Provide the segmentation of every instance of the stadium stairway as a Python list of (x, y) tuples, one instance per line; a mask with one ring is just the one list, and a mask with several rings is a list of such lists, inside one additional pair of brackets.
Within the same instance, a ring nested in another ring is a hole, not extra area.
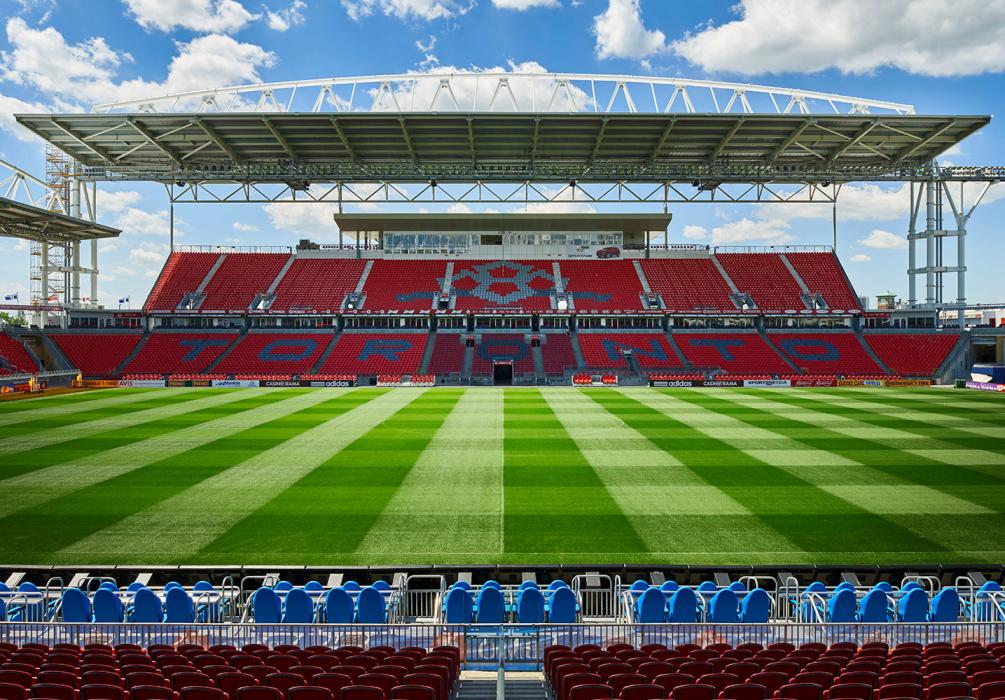
[(572, 332), (570, 335), (571, 346), (577, 363), (577, 368), (584, 368), (586, 365), (585, 361), (579, 341), (579, 337), (578, 332)]
[(203, 373), (209, 374), (213, 372), (217, 366), (235, 350), (241, 342), (247, 333), (247, 328), (243, 328), (236, 337), (229, 347), (228, 347), (213, 361), (203, 370)]
[(680, 348), (676, 340), (671, 332), (666, 332), (665, 335), (670, 346), (680, 362), (683, 368), (690, 370), (694, 369), (693, 365)]
[(715, 255), (711, 255), (711, 259), (714, 265), (734, 295), (740, 295), (741, 292), (735, 283), (728, 274), (722, 264)]
[(334, 348), (340, 337), (340, 333), (336, 331), (332, 336), (327, 347), (323, 351), (315, 364), (311, 369), (311, 374), (316, 374), (320, 373), (320, 368), (324, 365)]
[[(424, 354), (419, 366), (419, 374), (429, 374), (429, 367), (435, 347), (436, 335), (435, 331), (431, 332), (427, 342)], [(448, 280), (449, 278), (449, 269), (453, 262), (448, 263)]]
[(122, 376), (125, 367), (128, 366), (143, 349), (151, 335), (148, 333), (144, 333), (139, 341), (120, 363), (114, 368), (114, 375), (118, 377)]
[(544, 364), (542, 348), (539, 346), (535, 346), (531, 343), (531, 349), (533, 362), (536, 376), (539, 380), (545, 376)]
[(811, 296), (811, 291), (802, 277), (798, 273), (788, 258), (785, 254), (779, 254), (780, 259), (800, 288), (803, 294), (807, 296)]
[(866, 353), (886, 374), (890, 375), (897, 374), (890, 369), (890, 368), (879, 356), (866, 340), (862, 334), (858, 332), (854, 332), (855, 337), (856, 337)]
[(277, 288), (296, 259), (295, 255), (291, 254), (283, 266), (277, 274), (270, 285), (265, 294), (270, 297), (274, 297)]
[(466, 346), (465, 349), (462, 372), (462, 379), (469, 382), (472, 375), (474, 359), (474, 346)]
[(213, 264), (194, 292), (203, 293), (213, 277), (222, 265), (226, 258), (226, 254), (221, 254)]
[(758, 334), (767, 346), (771, 348), (776, 354), (780, 358), (792, 369), (794, 374), (804, 374), (803, 370), (801, 369), (778, 348), (772, 341), (763, 328), (758, 330)]
[(633, 265), (643, 290), (648, 295), (653, 293), (650, 285), (638, 260), (632, 260)]

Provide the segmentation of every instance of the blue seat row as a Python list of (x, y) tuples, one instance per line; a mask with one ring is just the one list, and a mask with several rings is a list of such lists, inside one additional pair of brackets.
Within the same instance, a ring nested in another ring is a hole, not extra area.
[[(920, 623), (925, 622), (956, 622), (960, 619), (961, 599), (956, 589), (951, 587), (942, 588), (933, 598), (916, 582), (908, 582), (898, 592), (887, 582), (880, 582), (859, 598), (853, 585), (847, 582), (840, 583), (831, 593), (820, 582), (809, 585), (804, 593), (802, 616), (807, 620), (824, 619), (829, 622), (840, 623), (878, 623), (896, 621)], [(826, 608), (821, 610), (822, 602), (826, 604)]]
[[(709, 622), (714, 623), (767, 623), (770, 617), (772, 604), (770, 596), (763, 589), (757, 588), (744, 595), (731, 588), (718, 589), (715, 593), (709, 596), (710, 591), (697, 591), (668, 582), (660, 587), (650, 586), (635, 598), (635, 621), (643, 623), (658, 623), (662, 622), (681, 623)], [(706, 604), (699, 600), (699, 595), (708, 600)]]
[(547, 622), (555, 624), (569, 624), (578, 621), (579, 604), (575, 594), (563, 581), (554, 581), (544, 592), (534, 582), (526, 581), (516, 590), (516, 604), (508, 605), (499, 584), (493, 580), (482, 585), (476, 596), (472, 596), (470, 584), (458, 582), (448, 590), (444, 600), (444, 620), (449, 624), (501, 624), (510, 620), (526, 624), (537, 624)]
[[(123, 602), (123, 596), (115, 585), (109, 582), (103, 583), (91, 598), (78, 588), (67, 588), (60, 597), (63, 622), (82, 623), (88, 622), (111, 623), (127, 621), (137, 623), (182, 623), (203, 622), (216, 619), (219, 609), (219, 601), (215, 589), (209, 582), (201, 581), (194, 586), (191, 594), (176, 582), (169, 582), (164, 589), (163, 600), (152, 590), (140, 584), (131, 585), (125, 592), (128, 597)], [(199, 602), (193, 601), (193, 593)]]
[(325, 622), (333, 624), (382, 624), (387, 622), (387, 602), (384, 594), (390, 587), (377, 586), (353, 587), (346, 589), (344, 585), (326, 591), (318, 584), (314, 586), (308, 585), (301, 588), (282, 588), (278, 593), (276, 588), (262, 587), (255, 591), (252, 598), (252, 611), (256, 622), (266, 624), (279, 623), (308, 624), (316, 622)]

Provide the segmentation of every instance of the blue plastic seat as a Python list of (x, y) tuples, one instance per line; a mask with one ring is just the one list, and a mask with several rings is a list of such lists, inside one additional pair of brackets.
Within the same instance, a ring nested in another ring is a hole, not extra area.
[(887, 593), (893, 592), (894, 588), (889, 582), (885, 581), (880, 581), (873, 586), (874, 589), (878, 589)]
[(679, 589), (680, 585), (676, 581), (672, 580), (667, 580), (658, 588), (665, 593), (671, 593)]
[(834, 590), (835, 592), (846, 589), (855, 592), (855, 586), (851, 582), (847, 581), (843, 581), (837, 585)]
[[(800, 615), (803, 620), (816, 622), (818, 617), (815, 611), (819, 605), (820, 598), (826, 600), (829, 596), (825, 583), (818, 581), (812, 581), (803, 592), (800, 597), (803, 601), (800, 606)], [(819, 611), (821, 617), (828, 614), (828, 611), (820, 610)], [(853, 596), (855, 592), (851, 591)]]
[(195, 621), (195, 613), (193, 601), (187, 592), (181, 587), (174, 587), (166, 591), (164, 607), (164, 618), (166, 622), (173, 623), (191, 623)]
[(63, 621), (69, 623), (84, 623), (91, 622), (92, 617), (90, 600), (79, 588), (68, 588), (62, 593), (61, 602)]
[(304, 590), (310, 593), (322, 593), (324, 590), (324, 586), (320, 582), (315, 580), (312, 580), (307, 582), (304, 586)]
[(548, 600), (548, 622), (556, 624), (571, 624), (577, 622), (577, 611), (578, 603), (575, 595), (571, 589), (562, 582), (564, 585), (554, 588)]
[(0, 622), (7, 622), (7, 610), (6, 601), (2, 598), (0, 598)]
[(471, 624), (473, 620), (473, 603), (471, 597), (468, 593), (467, 589), (459, 586), (455, 586), (448, 591), (445, 598), (444, 607), (444, 619), (447, 624)]
[(860, 602), (857, 620), (864, 623), (879, 623), (888, 621), (889, 598), (884, 590), (878, 588), (874, 588), (864, 596)]
[(734, 581), (729, 584), (728, 589), (733, 591), (735, 593), (741, 594), (745, 594), (748, 592), (745, 584), (740, 581)]
[(992, 594), (996, 594), (1001, 592), (1001, 586), (995, 581), (987, 581), (978, 589), (974, 605), (973, 618), (976, 621), (980, 621), (984, 622), (1001, 620), (1002, 616), (992, 600)]
[(640, 595), (650, 587), (648, 583), (641, 579), (637, 579), (630, 585), (628, 589), (632, 594), (636, 595)]
[(163, 622), (164, 618), (163, 606), (160, 599), (153, 591), (145, 587), (137, 591), (133, 598), (131, 612), (129, 621), (135, 623), (158, 623)]
[[(116, 592), (120, 589), (115, 582), (109, 581), (105, 581), (100, 584), (99, 588)], [(127, 593), (134, 593), (145, 586), (140, 582), (136, 581), (129, 585), (127, 589)]]
[(274, 589), (277, 592), (281, 593), (290, 591), (294, 588), (293, 584), (289, 581), (281, 580), (275, 584)]
[(528, 589), (528, 588), (537, 589), (539, 588), (538, 584), (534, 581), (530, 580), (525, 580), (518, 586), (518, 591), (522, 591)]
[[(165, 592), (173, 588), (182, 588), (181, 584), (175, 581), (169, 581), (164, 587)], [(145, 586), (140, 585), (144, 588)]]
[(559, 588), (569, 588), (568, 584), (562, 579), (556, 579), (551, 582), (547, 588), (548, 591), (553, 591)]
[(314, 602), (310, 595), (304, 590), (300, 588), (296, 588), (291, 590), (286, 594), (284, 602), (284, 608), (283, 621), (287, 623), (296, 624), (307, 624), (314, 621)]
[(41, 593), (36, 585), (30, 582), (23, 582), (17, 587), (17, 592), (22, 594), (24, 599), (8, 606), (8, 614), (11, 621), (30, 622), (38, 622), (43, 621), (45, 614), (45, 608)]
[(498, 581), (491, 579), (486, 581), (486, 582), (482, 584), (482, 588), (491, 587), (498, 589), (501, 589), (501, 586)]
[(770, 617), (771, 607), (771, 599), (767, 592), (760, 588), (756, 588), (745, 595), (740, 603), (739, 621), (745, 623), (767, 623)]
[(104, 623), (115, 623), (122, 622), (124, 618), (124, 606), (116, 593), (107, 589), (99, 588), (95, 593), (93, 597), (92, 604), (95, 622)]
[[(391, 586), (386, 581), (382, 580), (378, 580), (372, 583), (372, 587), (382, 592), (389, 591), (391, 590)], [(467, 585), (470, 587), (470, 584)]]
[(662, 591), (655, 587), (649, 587), (635, 600), (636, 614), (636, 622), (648, 624), (665, 622), (666, 618), (667, 601)]
[(729, 589), (721, 589), (710, 600), (707, 621), (713, 623), (734, 623), (738, 622), (738, 603), (736, 593)]
[(850, 623), (856, 621), (857, 600), (854, 592), (847, 589), (843, 589), (834, 593), (827, 602), (827, 611), (826, 618), (828, 622), (843, 623)]
[(922, 589), (922, 586), (918, 582), (914, 581), (909, 581), (901, 586), (901, 593), (904, 594), (912, 590), (918, 589)]
[(505, 604), (502, 592), (498, 587), (488, 586), (487, 584), (483, 586), (478, 595), (476, 603), (477, 615), (477, 622), (480, 624), (500, 624), (504, 622), (505, 618)]
[(458, 580), (452, 584), (449, 588), (453, 589), (454, 588), (460, 588), (464, 590), (471, 590), (471, 584), (467, 581), (462, 580)]
[(386, 602), (380, 591), (370, 586), (361, 589), (357, 599), (357, 622), (364, 624), (384, 624), (387, 620)]
[(341, 587), (346, 591), (351, 593), (358, 593), (361, 589), (360, 584), (353, 580), (348, 580), (343, 583)]
[(325, 597), (325, 601), (324, 608), (326, 621), (331, 624), (348, 624), (353, 622), (355, 613), (355, 608), (353, 600), (349, 593), (340, 587), (329, 590)]
[(926, 621), (929, 611), (929, 599), (927, 593), (919, 587), (908, 590), (908, 592), (900, 598), (898, 606), (898, 620), (902, 622), (922, 622)]
[(927, 619), (931, 622), (954, 623), (959, 620), (960, 608), (960, 597), (957, 590), (952, 587), (947, 587), (942, 589), (932, 598), (930, 612)]
[(275, 590), (265, 587), (261, 587), (252, 595), (252, 609), (254, 617), (256, 623), (263, 624), (275, 624), (281, 622), (281, 602), (279, 597)]
[(709, 597), (715, 593), (718, 589), (715, 583), (711, 581), (703, 581), (698, 585), (697, 590), (699, 593), (707, 597)]
[(543, 594), (536, 586), (532, 588), (526, 588), (519, 593), (516, 605), (516, 618), (517, 622), (535, 624), (544, 622), (545, 618), (545, 600)]
[(699, 612), (699, 607), (697, 597), (694, 591), (688, 587), (680, 587), (670, 598), (667, 605), (668, 609), (667, 616), (667, 621), (675, 623), (693, 623), (697, 621)]

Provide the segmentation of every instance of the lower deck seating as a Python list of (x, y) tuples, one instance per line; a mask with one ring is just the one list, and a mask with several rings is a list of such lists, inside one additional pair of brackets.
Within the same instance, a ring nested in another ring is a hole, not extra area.
[(803, 371), (813, 374), (867, 375), (884, 374), (882, 368), (878, 366), (865, 350), (856, 335), (850, 332), (834, 333), (770, 333), (769, 337), (779, 350)]
[(29, 354), (21, 340), (7, 336), (0, 332), (0, 375), (5, 374), (30, 373), (36, 372), (39, 368)]
[(436, 334), (430, 363), (427, 369), (433, 375), (452, 374), (459, 374), (463, 371), (464, 359), (466, 350), (465, 346), (466, 334), (462, 333), (455, 333), (441, 332)]
[(335, 346), (318, 371), (325, 374), (348, 373), (365, 375), (392, 374), (404, 375), (416, 373), (421, 363), (428, 337), (426, 333), (374, 334), (367, 333), (344, 333), (338, 339)]
[(309, 372), (317, 362), (333, 338), (332, 334), (318, 333), (249, 333), (242, 338), (231, 352), (216, 366), (216, 371), (227, 374), (298, 374)]
[(675, 333), (674, 338), (685, 357), (696, 368), (704, 370), (724, 370), (731, 373), (790, 373), (792, 369), (756, 332), (748, 333)]
[(472, 375), (492, 375), (495, 362), (512, 362), (514, 374), (527, 374), (535, 371), (531, 347), (525, 336), (521, 334), (482, 334), (476, 340), (472, 365)]
[(544, 371), (548, 375), (563, 375), (567, 369), (576, 369), (578, 365), (569, 333), (546, 333), (541, 335), (541, 347)]
[(609, 644), (605, 649), (594, 643), (574, 647), (555, 644), (544, 649), (544, 674), (554, 700), (595, 700), (599, 698), (697, 700), (768, 700), (882, 700), (905, 697), (914, 700), (944, 700), (955, 698), (999, 699), (1005, 697), (1005, 674), (1002, 670), (1005, 648), (1001, 643), (985, 645), (975, 641), (955, 643), (901, 643), (891, 648), (886, 642), (869, 642), (860, 647), (854, 642), (792, 644), (784, 641), (770, 644), (744, 643), (734, 647), (726, 643), (667, 645), (653, 642), (637, 648), (627, 643)]
[(138, 374), (144, 373), (165, 374), (183, 373), (196, 374), (204, 371), (228, 349), (238, 336), (236, 331), (223, 333), (157, 332), (151, 334), (144, 343), (139, 352), (123, 369), (123, 373)]
[(453, 695), (460, 671), (460, 652), (456, 646), (409, 647), (373, 646), (310, 646), (304, 649), (294, 644), (246, 644), (242, 648), (224, 643), (207, 647), (195, 643), (151, 644), (146, 649), (136, 644), (58, 644), (51, 648), (41, 644), (14, 645), (3, 643), (0, 648), (0, 696), (5, 700), (26, 700), (30, 697), (48, 700), (445, 700)]
[(640, 310), (642, 306), (640, 296), (643, 292), (639, 276), (631, 260), (562, 260), (559, 265), (565, 282), (565, 290), (572, 296), (576, 311), (617, 310)]
[(664, 335), (655, 333), (591, 333), (581, 332), (578, 336), (586, 367), (591, 368), (629, 368), (625, 353), (630, 352), (637, 362), (640, 368), (646, 369), (680, 367), (680, 362)]
[(863, 337), (883, 363), (892, 371), (899, 375), (929, 377), (935, 374), (959, 340), (959, 335), (954, 333), (878, 333), (872, 334), (866, 333)]
[(133, 350), (141, 337), (140, 333), (70, 334), (51, 334), (52, 339), (74, 367), (80, 370), (86, 378), (107, 378), (112, 377), (116, 369)]

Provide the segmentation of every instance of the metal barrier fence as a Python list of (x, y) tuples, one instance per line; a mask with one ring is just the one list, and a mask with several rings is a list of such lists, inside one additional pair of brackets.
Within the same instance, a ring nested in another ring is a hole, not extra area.
[(884, 641), (891, 646), (903, 642), (948, 642), (975, 641), (986, 644), (1005, 641), (1005, 622), (944, 624), (933, 623), (835, 624), (703, 624), (443, 625), (355, 625), (161, 624), (73, 624), (24, 622), (0, 624), (0, 640), (17, 644), (96, 643), (170, 644), (197, 643), (207, 647), (218, 644), (297, 644), (302, 648), (314, 645), (339, 646), (346, 645), (432, 648), (439, 645), (455, 645), (460, 649), (463, 667), (470, 670), (504, 668), (515, 670), (540, 669), (545, 647), (555, 644), (577, 645), (627, 643), (637, 646), (656, 642), (670, 646), (685, 643), (707, 644), (724, 643), (735, 645), (751, 642), (766, 645), (777, 642), (804, 643), (867, 642)]

